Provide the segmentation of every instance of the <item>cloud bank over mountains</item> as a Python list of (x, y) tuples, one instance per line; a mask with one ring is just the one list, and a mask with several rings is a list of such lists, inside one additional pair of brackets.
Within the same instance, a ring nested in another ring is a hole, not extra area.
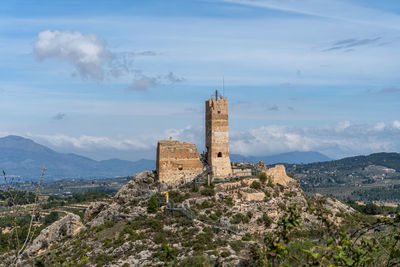
[(378, 151), (387, 152), (400, 151), (400, 141), (397, 137), (400, 133), (400, 121), (395, 121), (388, 125), (380, 121), (374, 125), (358, 124), (353, 124), (349, 121), (344, 121), (337, 124), (314, 128), (303, 128), (287, 126), (278, 126), (270, 125), (251, 130), (247, 132), (232, 133), (231, 138), (231, 146), (235, 153), (246, 155), (258, 155), (279, 153), (291, 151), (317, 151), (327, 155), (333, 158), (339, 158), (353, 155), (374, 153)]
[[(243, 131), (230, 131), (230, 145), (231, 153), (250, 156), (268, 155), (296, 151), (318, 151), (330, 157), (335, 158), (380, 152), (387, 152), (400, 151), (400, 121), (396, 120), (388, 124), (380, 122), (373, 125), (361, 124), (354, 124), (349, 121), (345, 121), (322, 127), (301, 127), (270, 125)], [(102, 136), (94, 136), (82, 135), (78, 137), (73, 137), (62, 134), (50, 135), (42, 135), (28, 134), (24, 136), (62, 152), (73, 152), (92, 157), (94, 152), (98, 154), (96, 159), (107, 159), (123, 155), (122, 159), (134, 160), (146, 157), (150, 159), (155, 156), (155, 151), (158, 140), (166, 139), (170, 136), (179, 141), (186, 141), (195, 143), (200, 153), (204, 151), (204, 128), (200, 126), (190, 126), (180, 129), (168, 129), (161, 133), (156, 133), (139, 136), (132, 138), (113, 138)], [(3, 132), (3, 136), (8, 135)]]

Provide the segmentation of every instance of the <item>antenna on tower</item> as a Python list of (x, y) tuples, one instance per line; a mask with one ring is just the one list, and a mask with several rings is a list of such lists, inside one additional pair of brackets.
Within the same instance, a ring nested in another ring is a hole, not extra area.
[(225, 78), (223, 74), (222, 77), (222, 96), (225, 97)]

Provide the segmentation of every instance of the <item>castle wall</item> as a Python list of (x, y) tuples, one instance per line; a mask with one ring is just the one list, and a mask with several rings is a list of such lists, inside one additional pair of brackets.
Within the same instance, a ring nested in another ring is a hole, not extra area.
[(288, 176), (287, 176), (286, 172), (285, 167), (284, 165), (274, 165), (276, 166), (265, 171), (266, 175), (269, 176), (273, 177), (273, 183), (276, 184), (286, 185), (290, 182), (294, 181), (293, 179)]
[(252, 176), (252, 169), (248, 168), (232, 168), (232, 172), (233, 176), (237, 177), (241, 177)]
[(162, 140), (158, 142), (156, 167), (159, 181), (168, 184), (178, 184), (182, 182), (187, 182), (193, 180), (195, 177), (203, 172), (203, 165), (200, 160), (200, 157), (194, 144), (186, 142), (173, 141), (171, 137), (170, 140)]
[(210, 99), (206, 101), (206, 137), (207, 159), (208, 164), (212, 169), (214, 177), (225, 177), (230, 176), (232, 172), (229, 154), (229, 139), (228, 116), (228, 100), (221, 97), (220, 99)]

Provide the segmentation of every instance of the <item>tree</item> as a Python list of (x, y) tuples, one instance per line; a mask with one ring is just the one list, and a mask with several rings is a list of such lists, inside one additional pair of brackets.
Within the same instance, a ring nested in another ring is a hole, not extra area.
[(150, 213), (155, 213), (157, 212), (159, 208), (159, 204), (157, 199), (155, 195), (154, 195), (149, 199), (147, 207), (147, 211)]

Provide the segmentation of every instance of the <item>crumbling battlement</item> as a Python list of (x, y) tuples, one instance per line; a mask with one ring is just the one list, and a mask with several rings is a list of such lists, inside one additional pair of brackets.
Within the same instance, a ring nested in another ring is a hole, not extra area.
[(200, 157), (194, 144), (187, 142), (179, 142), (170, 138), (170, 140), (162, 140), (158, 142), (157, 151), (157, 162), (156, 160), (158, 180), (163, 183), (170, 184), (177, 184), (181, 182), (187, 182), (193, 180), (195, 177), (203, 172), (203, 165), (200, 160)]

